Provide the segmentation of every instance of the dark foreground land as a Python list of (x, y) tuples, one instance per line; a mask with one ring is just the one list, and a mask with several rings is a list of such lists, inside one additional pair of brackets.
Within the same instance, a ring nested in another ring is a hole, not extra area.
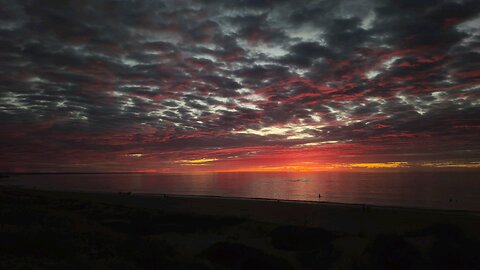
[(125, 194), (107, 194), (39, 191), (8, 187), (0, 187), (0, 269), (263, 269), (480, 269), (480, 217), (479, 213), (442, 211), (317, 203), (300, 203), (280, 201), (188, 197), (174, 196), (145, 196)]

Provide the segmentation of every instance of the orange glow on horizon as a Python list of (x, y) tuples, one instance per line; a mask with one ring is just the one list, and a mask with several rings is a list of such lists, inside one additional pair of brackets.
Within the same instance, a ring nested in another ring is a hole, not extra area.
[(480, 162), (459, 163), (449, 162), (430, 162), (428, 163), (424, 163), (420, 164), (424, 167), (435, 168), (467, 168), (471, 169), (480, 168)]
[(176, 163), (184, 165), (203, 165), (207, 163), (208, 163), (219, 160), (215, 158), (203, 158), (201, 159), (183, 160), (178, 160), (173, 162)]
[(131, 172), (148, 173), (208, 173), (231, 172), (323, 172), (328, 171), (332, 172), (364, 171), (378, 172), (383, 171), (413, 170), (450, 169), (480, 169), (480, 162), (425, 162), (408, 162), (404, 161), (386, 162), (343, 163), (329, 163), (301, 162), (275, 166), (275, 165), (270, 166), (266, 165), (250, 166), (246, 164), (235, 164), (222, 163), (222, 160), (213, 158), (178, 160), (174, 162), (175, 166), (155, 169), (151, 167), (150, 168), (134, 170)]
[(125, 154), (126, 157), (136, 158), (140, 158), (144, 156), (144, 154), (140, 153), (133, 153), (129, 154)]
[(397, 168), (408, 167), (411, 165), (407, 162), (386, 162), (382, 163), (356, 163), (350, 164), (347, 166), (354, 168), (367, 168), (371, 169), (388, 168)]
[(429, 169), (433, 168), (448, 169), (462, 168), (465, 169), (480, 169), (480, 162), (463, 163), (441, 162), (419, 163), (398, 161), (396, 162), (347, 163), (321, 164), (310, 162), (304, 162), (279, 166), (263, 166), (253, 167), (253, 166), (228, 169), (211, 169), (201, 170), (204, 172), (310, 172), (333, 171), (356, 171), (360, 170), (373, 171), (411, 169)]
[(298, 164), (290, 164), (282, 166), (270, 166), (248, 167), (232, 169), (227, 169), (213, 170), (213, 172), (305, 172), (328, 171), (349, 171), (353, 169), (384, 169), (405, 168), (409, 167), (409, 162), (396, 162), (374, 163), (363, 163), (341, 164), (318, 164), (311, 162), (303, 162)]

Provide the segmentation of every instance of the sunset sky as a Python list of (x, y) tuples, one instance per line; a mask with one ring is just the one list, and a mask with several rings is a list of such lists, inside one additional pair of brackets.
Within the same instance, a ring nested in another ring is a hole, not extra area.
[(453, 169), (480, 169), (480, 4), (478, 0), (452, 1), (408, 0), (326, 1), (219, 1), (215, 0), (193, 1), (35, 1), (1, 1), (0, 15), (0, 172), (121, 172), (271, 171)]

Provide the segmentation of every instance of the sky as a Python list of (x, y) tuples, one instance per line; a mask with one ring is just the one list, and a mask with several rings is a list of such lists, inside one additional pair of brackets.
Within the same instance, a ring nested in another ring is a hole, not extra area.
[(441, 1), (421, 0), (376, 0), (272, 1), (264, 0), (222, 1), (214, 0), (192, 1), (100, 1), (96, 0), (74, 1), (0, 1), (0, 172), (191, 172), (218, 171), (270, 171), (460, 169), (480, 169), (480, 2), (476, 0)]

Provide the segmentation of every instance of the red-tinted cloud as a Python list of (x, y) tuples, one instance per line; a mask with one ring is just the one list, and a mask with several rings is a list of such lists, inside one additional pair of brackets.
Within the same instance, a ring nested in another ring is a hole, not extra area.
[(480, 63), (478, 26), (480, 6), (475, 0), (460, 1), (363, 1), (359, 3), (344, 1), (244, 1), (231, 5), (218, 1), (65, 2), (52, 4), (31, 2), (5, 4), (0, 13), (0, 119), (3, 127), (0, 136), (0, 171), (192, 171), (340, 169), (378, 167), (412, 167), (433, 164), (476, 164), (480, 158), (480, 103)]

